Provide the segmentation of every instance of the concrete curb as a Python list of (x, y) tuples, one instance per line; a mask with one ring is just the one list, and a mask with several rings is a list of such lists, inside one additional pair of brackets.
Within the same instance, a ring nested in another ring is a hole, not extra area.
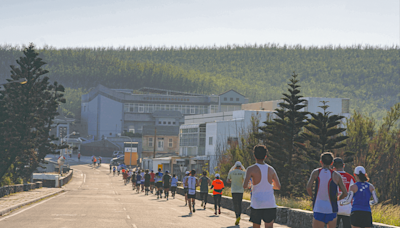
[(11, 207), (5, 208), (7, 209), (0, 210), (0, 216), (2, 216), (8, 213), (13, 210), (17, 209), (26, 205), (29, 204), (33, 203), (45, 198), (58, 194), (65, 191), (66, 190), (60, 189), (58, 191), (45, 195), (29, 201), (19, 204), (16, 205)]

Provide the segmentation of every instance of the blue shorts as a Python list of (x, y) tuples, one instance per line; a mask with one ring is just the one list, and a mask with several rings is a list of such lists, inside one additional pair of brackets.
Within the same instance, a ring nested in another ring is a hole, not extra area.
[(324, 222), (326, 224), (331, 221), (335, 219), (337, 217), (337, 213), (331, 213), (327, 214), (316, 212), (314, 212), (313, 215), (314, 215), (314, 219), (318, 221)]

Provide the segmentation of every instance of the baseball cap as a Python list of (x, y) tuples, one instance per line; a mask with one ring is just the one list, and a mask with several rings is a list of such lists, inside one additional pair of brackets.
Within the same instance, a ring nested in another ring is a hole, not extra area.
[(354, 173), (358, 175), (361, 173), (364, 174), (366, 173), (365, 168), (362, 166), (357, 166), (355, 169)]
[(166, 172), (165, 170), (165, 173), (169, 173), (168, 169)]
[(220, 177), (220, 174), (216, 173), (218, 174), (215, 174), (215, 177)]
[(191, 172), (187, 171), (186, 170), (185, 174), (189, 174)]
[(241, 167), (242, 165), (243, 164), (239, 161), (236, 161), (235, 166), (237, 167)]

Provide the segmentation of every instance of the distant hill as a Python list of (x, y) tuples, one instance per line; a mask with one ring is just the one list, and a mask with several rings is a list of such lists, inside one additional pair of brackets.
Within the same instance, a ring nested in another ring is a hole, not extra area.
[[(294, 70), (299, 76), (303, 96), (326, 97), (344, 97), (351, 98), (351, 108), (360, 110), (379, 118), (394, 104), (400, 101), (400, 57), (399, 47), (372, 47), (368, 46), (336, 47), (329, 46), (323, 47), (279, 46), (271, 44), (267, 45), (242, 46), (170, 48), (163, 47), (157, 48), (148, 47), (136, 48), (67, 48), (63, 49), (47, 48), (39, 50), (41, 56), (48, 64), (49, 76), (69, 88), (69, 93), (74, 93), (75, 89), (80, 88), (81, 93), (100, 83), (111, 88), (128, 88), (135, 89), (145, 86), (208, 94), (217, 94), (232, 88), (248, 97), (251, 102), (281, 98), (286, 89), (286, 82)], [(10, 67), (21, 54), (20, 48), (4, 45), (0, 47), (0, 79), (8, 78)], [(74, 103), (80, 103), (74, 97)]]

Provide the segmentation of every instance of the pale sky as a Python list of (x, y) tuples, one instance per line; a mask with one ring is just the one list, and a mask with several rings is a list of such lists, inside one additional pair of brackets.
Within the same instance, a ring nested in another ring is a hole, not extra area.
[(39, 46), (47, 45), (56, 47), (133, 46), (204, 46), (234, 44), (262, 44), (266, 43), (313, 45), (338, 45), (347, 46), (355, 44), (386, 45), (399, 45), (400, 15), (400, 0), (307, 0), (303, 1), (293, 0), (245, 0), (239, 1), (211, 0), (85, 0), (0, 0), (0, 44), (25, 45), (32, 42)]

